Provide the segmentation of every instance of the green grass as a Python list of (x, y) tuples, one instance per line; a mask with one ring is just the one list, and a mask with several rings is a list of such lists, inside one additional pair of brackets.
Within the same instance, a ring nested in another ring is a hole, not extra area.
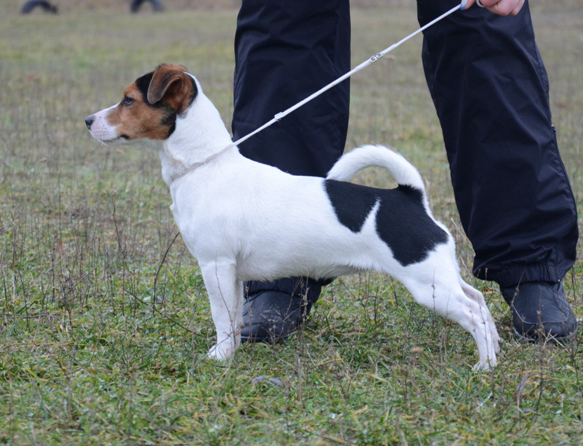
[[(233, 39), (236, 11), (180, 11), (132, 16), (118, 10), (71, 8), (62, 15), (19, 17), (13, 0), (0, 8), (0, 444), (414, 444), (418, 443), (535, 444), (583, 444), (583, 396), (581, 339), (564, 348), (548, 345), (525, 345), (512, 340), (508, 311), (491, 283), (473, 282), (484, 291), (504, 341), (499, 368), (487, 373), (472, 373), (471, 366), (478, 360), (475, 345), (469, 334), (416, 305), (400, 284), (383, 275), (371, 274), (339, 279), (326, 289), (306, 327), (283, 345), (245, 345), (228, 365), (207, 361), (203, 356), (213, 344), (214, 330), (200, 273), (178, 234), (169, 209), (170, 199), (155, 152), (137, 147), (108, 148), (93, 141), (84, 127), (84, 116), (118, 101), (125, 85), (163, 61), (186, 64), (199, 80), (228, 123), (232, 112)], [(351, 123), (348, 146), (370, 142), (393, 144), (418, 166), (425, 177), (436, 216), (448, 225), (456, 237), (464, 276), (471, 281), (472, 253), (457, 218), (439, 126), (423, 79), (418, 38), (353, 78)], [(575, 2), (540, 2), (534, 12), (538, 41), (551, 79), (551, 100), (562, 153), (579, 206), (583, 210), (583, 66), (581, 48), (583, 13)], [(416, 29), (414, 8), (353, 11), (353, 63), (358, 63)], [(565, 282), (577, 317), (583, 316), (583, 264), (579, 261)], [(382, 171), (371, 170), (358, 178), (360, 182), (382, 186), (391, 184)]]

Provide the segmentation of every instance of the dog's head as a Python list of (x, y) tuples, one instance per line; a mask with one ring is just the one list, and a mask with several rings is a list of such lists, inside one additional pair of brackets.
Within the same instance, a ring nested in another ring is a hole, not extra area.
[(188, 74), (185, 66), (170, 64), (162, 64), (154, 71), (143, 75), (125, 89), (123, 99), (117, 104), (87, 117), (85, 121), (87, 127), (94, 138), (101, 142), (108, 144), (117, 144), (138, 139), (165, 140), (174, 132), (176, 124), (176, 118), (187, 110), (197, 96), (198, 90), (194, 78)]

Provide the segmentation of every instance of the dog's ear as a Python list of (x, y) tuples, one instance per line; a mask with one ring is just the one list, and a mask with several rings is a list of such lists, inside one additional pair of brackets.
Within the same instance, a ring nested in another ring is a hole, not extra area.
[(150, 104), (155, 104), (163, 99), (168, 102), (179, 113), (186, 109), (194, 92), (194, 84), (186, 73), (187, 69), (183, 65), (161, 64), (155, 71), (149, 85), (147, 95), (147, 99)]

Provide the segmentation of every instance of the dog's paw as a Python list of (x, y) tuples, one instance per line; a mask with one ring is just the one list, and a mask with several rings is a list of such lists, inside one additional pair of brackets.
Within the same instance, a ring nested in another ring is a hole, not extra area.
[(496, 357), (495, 357), (482, 361), (482, 360), (473, 366), (473, 371), (477, 372), (482, 371), (487, 371), (497, 366), (497, 362)]
[(216, 360), (223, 361), (230, 359), (234, 355), (236, 348), (230, 342), (226, 341), (215, 345), (208, 351), (207, 358)]

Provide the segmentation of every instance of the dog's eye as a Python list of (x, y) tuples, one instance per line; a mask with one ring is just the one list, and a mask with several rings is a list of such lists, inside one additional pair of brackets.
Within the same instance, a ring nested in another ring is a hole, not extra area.
[(123, 100), (123, 104), (126, 106), (130, 106), (134, 101), (134, 99), (130, 97), (126, 96)]

